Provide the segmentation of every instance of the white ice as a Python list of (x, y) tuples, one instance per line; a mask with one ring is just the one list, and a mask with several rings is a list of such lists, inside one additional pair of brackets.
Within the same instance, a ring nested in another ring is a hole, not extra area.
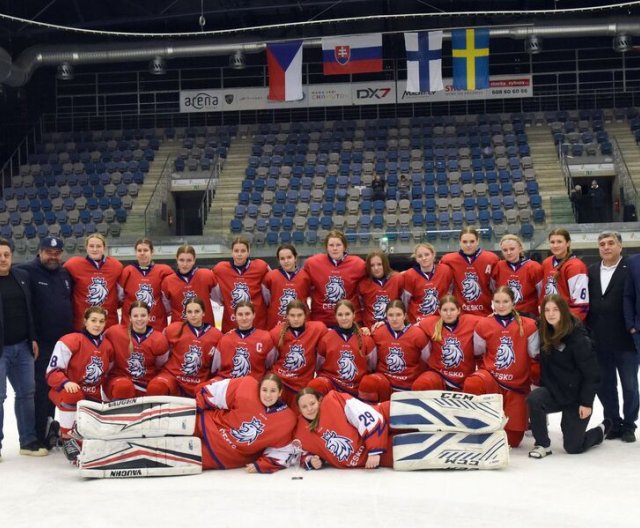
[[(5, 403), (4, 442), (0, 467), (0, 528), (73, 526), (80, 528), (209, 527), (213, 528), (278, 527), (335, 527), (454, 528), (503, 527), (526, 528), (638, 527), (640, 523), (640, 443), (624, 444), (619, 440), (610, 441), (582, 455), (568, 455), (562, 450), (559, 429), (559, 415), (552, 415), (550, 423), (553, 455), (541, 460), (528, 459), (527, 454), (534, 441), (527, 435), (520, 447), (511, 451), (511, 463), (507, 469), (481, 472), (431, 471), (404, 473), (385, 468), (371, 471), (326, 469), (303, 473), (303, 480), (291, 480), (295, 470), (286, 470), (273, 475), (250, 475), (241, 470), (210, 471), (194, 476), (112, 480), (88, 480), (81, 478), (59, 450), (44, 458), (19, 456), (12, 394)], [(598, 424), (602, 418), (601, 407), (597, 404), (591, 424)]]

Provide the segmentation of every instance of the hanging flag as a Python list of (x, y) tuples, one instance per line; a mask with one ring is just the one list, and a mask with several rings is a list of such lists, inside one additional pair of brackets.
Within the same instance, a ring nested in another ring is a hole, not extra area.
[(489, 88), (489, 31), (486, 27), (477, 29), (461, 29), (452, 31), (453, 81), (454, 88), (460, 90), (477, 90)]
[(302, 41), (292, 41), (281, 43), (273, 43), (267, 44), (267, 57), (269, 81), (269, 88), (268, 99), (276, 101), (294, 101), (303, 99), (302, 78)]
[(407, 82), (406, 91), (412, 93), (440, 91), (444, 90), (442, 78), (442, 31), (433, 31), (431, 32), (405, 33), (405, 45), (407, 57)]
[(374, 72), (381, 72), (383, 67), (382, 40), (382, 33), (356, 36), (346, 36), (322, 38), (323, 68), (324, 75), (352, 74)]

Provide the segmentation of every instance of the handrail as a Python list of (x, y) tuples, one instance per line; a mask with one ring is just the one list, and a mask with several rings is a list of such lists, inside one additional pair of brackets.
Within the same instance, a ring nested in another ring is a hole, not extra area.
[[(38, 122), (34, 124), (32, 128), (27, 131), (23, 138), (18, 144), (0, 170), (0, 186), (3, 197), (5, 186), (11, 184), (11, 179), (14, 174), (19, 174), (20, 167), (23, 163), (22, 156), (24, 156), (24, 161), (27, 161), (31, 150), (35, 150), (35, 147), (39, 134), (41, 138), (43, 120), (43, 116), (41, 116)], [(33, 145), (31, 149), (29, 144), (31, 136), (33, 139)]]
[(210, 170), (209, 176), (203, 197), (200, 207), (201, 214), (200, 216), (202, 231), (204, 233), (204, 229), (212, 202), (211, 192), (216, 180), (219, 180), (220, 174), (220, 159), (219, 154), (217, 154), (212, 161), (212, 166)]
[(149, 227), (151, 227), (147, 225), (148, 210), (156, 197), (156, 194), (160, 185), (163, 181), (166, 181), (167, 177), (165, 173), (167, 169), (167, 165), (172, 156), (168, 155), (167, 156), (160, 175), (157, 181), (153, 191), (145, 208), (144, 213), (144, 230), (145, 236), (149, 236)]
[(639, 197), (638, 193), (625, 159), (616, 137), (612, 137), (611, 140), (613, 151), (614, 164), (619, 177), (620, 187), (620, 203), (622, 204), (621, 213), (624, 217), (624, 206), (633, 204), (637, 211), (640, 206)]

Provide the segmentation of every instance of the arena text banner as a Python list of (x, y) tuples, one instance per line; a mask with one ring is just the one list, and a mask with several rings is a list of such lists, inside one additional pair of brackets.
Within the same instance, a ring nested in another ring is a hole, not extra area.
[(181, 90), (180, 95), (180, 111), (184, 113), (299, 108), (341, 106), (431, 102), (477, 99), (523, 98), (532, 96), (532, 81), (530, 75), (496, 76), (491, 78), (490, 89), (473, 91), (461, 91), (453, 90), (451, 79), (444, 79), (445, 90), (441, 92), (415, 93), (410, 94), (405, 91), (406, 81), (383, 81), (308, 85), (303, 87), (303, 99), (299, 101), (280, 102), (268, 101), (268, 87), (231, 88), (227, 89)]

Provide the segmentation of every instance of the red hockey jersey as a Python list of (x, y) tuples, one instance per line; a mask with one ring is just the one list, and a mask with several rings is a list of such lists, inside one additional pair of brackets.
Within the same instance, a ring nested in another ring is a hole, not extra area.
[(235, 329), (225, 334), (220, 340), (214, 350), (212, 366), (212, 373), (219, 378), (236, 378), (249, 375), (260, 380), (273, 363), (277, 353), (269, 331), (258, 329), (252, 329), (248, 332)]
[(262, 291), (262, 283), (269, 270), (267, 263), (259, 259), (249, 259), (243, 268), (238, 268), (228, 261), (220, 262), (213, 268), (218, 284), (214, 292), (214, 300), (223, 306), (222, 332), (227, 332), (235, 328), (235, 307), (239, 301), (251, 301), (255, 309), (254, 327), (267, 330), (267, 313), (265, 300)]
[(441, 264), (435, 266), (431, 273), (426, 273), (422, 272), (419, 266), (415, 266), (403, 273), (404, 277), (404, 285), (402, 299), (407, 308), (408, 318), (411, 323), (414, 323), (420, 319), (429, 315), (438, 314), (440, 305), (438, 301), (452, 290), (453, 274), (450, 267)]
[(319, 321), (307, 321), (303, 329), (287, 329), (282, 346), (278, 346), (282, 324), (277, 326), (269, 332), (278, 351), (276, 360), (271, 370), (281, 378), (285, 386), (293, 391), (297, 392), (306, 386), (314, 376), (317, 359), (317, 347), (320, 340), (327, 332), (327, 327)]
[(452, 269), (454, 281), (453, 293), (461, 304), (463, 311), (472, 313), (476, 315), (488, 315), (492, 313), (491, 303), (492, 297), (490, 285), (493, 269), (499, 261), (498, 257), (490, 251), (478, 250), (473, 256), (466, 255), (461, 251), (447, 254), (442, 257), (441, 263), (447, 265)]
[(281, 401), (270, 407), (264, 407), (259, 398), (259, 382), (251, 376), (241, 378), (224, 380), (212, 383), (202, 388), (197, 396), (197, 403), (199, 410), (196, 428), (196, 434), (202, 438), (203, 469), (226, 469), (242, 467), (253, 462), (258, 472), (269, 473), (285, 467), (289, 453), (283, 448), (291, 442), (293, 431), (296, 425), (296, 415)]
[(330, 380), (337, 390), (356, 395), (360, 381), (363, 375), (374, 370), (377, 362), (375, 344), (370, 336), (362, 335), (362, 350), (359, 349), (358, 336), (354, 333), (344, 332), (336, 328), (331, 328), (322, 338), (318, 344), (317, 351), (317, 364), (316, 368), (318, 377), (324, 377)]
[(144, 269), (135, 264), (126, 266), (123, 270), (118, 283), (119, 296), (122, 303), (122, 325), (127, 326), (129, 322), (129, 308), (134, 301), (143, 301), (150, 307), (150, 325), (155, 329), (161, 332), (167, 325), (167, 312), (161, 297), (161, 286), (164, 278), (174, 273), (172, 269), (164, 264), (153, 264)]
[(191, 272), (185, 275), (175, 272), (167, 276), (163, 281), (161, 287), (165, 307), (171, 316), (171, 322), (180, 322), (186, 318), (186, 305), (189, 299), (197, 296), (203, 300), (205, 304), (205, 311), (204, 322), (215, 326), (213, 311), (210, 300), (212, 295), (212, 290), (217, 284), (216, 278), (211, 270), (198, 268), (194, 268)]
[(86, 398), (98, 401), (103, 400), (101, 389), (113, 362), (114, 352), (111, 342), (104, 338), (104, 334), (97, 339), (84, 332), (75, 332), (64, 336), (56, 343), (47, 370), (47, 384), (58, 392), (64, 390), (64, 385), (69, 381), (78, 383)]
[(109, 378), (124, 377), (132, 380), (136, 389), (144, 391), (149, 382), (166, 362), (169, 355), (169, 346), (166, 337), (160, 332), (149, 326), (143, 335), (132, 332), (130, 339), (128, 328), (121, 325), (117, 325), (108, 329), (105, 334), (106, 339), (111, 343), (114, 350), (114, 362), (113, 367), (109, 374)]
[(492, 276), (493, 291), (501, 286), (507, 286), (513, 291), (515, 299), (515, 307), (518, 311), (537, 316), (539, 312), (538, 308), (543, 276), (542, 267), (539, 263), (529, 259), (524, 259), (515, 264), (510, 263), (505, 260), (501, 260), (494, 268)]
[(438, 342), (433, 340), (436, 323), (440, 320), (440, 316), (430, 316), (421, 320), (418, 325), (425, 333), (429, 341), (429, 356), (427, 362), (428, 369), (437, 372), (450, 387), (460, 390), (465, 378), (475, 371), (476, 367), (473, 340), (475, 327), (483, 318), (467, 314), (461, 314), (455, 325), (443, 325), (441, 335), (442, 340)]
[(340, 468), (363, 468), (369, 455), (379, 455), (391, 449), (387, 422), (384, 417), (376, 408), (346, 394), (330, 390), (320, 402), (319, 421), (315, 431), (309, 431), (309, 422), (300, 415), (293, 437), (301, 442), (303, 450), (309, 455), (316, 455), (333, 467)]
[(211, 378), (211, 369), (213, 353), (222, 336), (221, 332), (211, 325), (204, 324), (202, 328), (197, 329), (187, 323), (177, 322), (169, 325), (165, 331), (165, 334), (169, 344), (170, 350), (169, 358), (162, 370), (176, 378), (183, 392), (190, 396), (194, 396), (194, 391), (197, 385)]
[(528, 393), (530, 389), (531, 368), (531, 359), (536, 357), (539, 353), (539, 336), (535, 321), (527, 317), (522, 317), (523, 327), (523, 336), (520, 335), (520, 328), (515, 318), (511, 317), (490, 316), (479, 321), (475, 328), (474, 339), (474, 352), (476, 356), (482, 356), (481, 368), (488, 371), (503, 388)]
[(73, 280), (73, 304), (74, 328), (81, 331), (84, 327), (84, 311), (91, 306), (102, 306), (108, 311), (106, 327), (118, 324), (118, 302), (117, 285), (123, 266), (118, 260), (112, 257), (106, 257), (100, 262), (96, 262), (89, 258), (76, 256), (69, 259), (64, 265)]
[(400, 273), (392, 273), (387, 279), (374, 279), (367, 277), (362, 279), (358, 285), (358, 293), (360, 297), (363, 310), (363, 325), (370, 328), (377, 322), (385, 320), (386, 316), (386, 308), (389, 302), (393, 300), (401, 299), (404, 285), (404, 276)]
[(562, 265), (559, 271), (557, 270), (558, 262), (553, 255), (545, 259), (542, 264), (543, 278), (543, 286), (539, 300), (541, 305), (545, 295), (554, 294), (558, 294), (566, 300), (572, 313), (583, 321), (586, 318), (589, 308), (588, 271), (586, 266), (577, 256), (573, 255)]
[(297, 299), (306, 303), (310, 291), (311, 281), (306, 271), (301, 269), (293, 273), (289, 273), (280, 268), (269, 271), (265, 276), (262, 285), (263, 295), (268, 305), (267, 320), (266, 328), (271, 329), (281, 322), (285, 319), (287, 305), (293, 300)]
[(382, 373), (390, 382), (393, 390), (409, 390), (420, 373), (424, 371), (429, 352), (427, 336), (418, 326), (406, 326), (402, 331), (395, 331), (386, 323), (376, 329), (372, 335), (377, 351), (377, 362), (376, 371)]
[(335, 306), (338, 301), (344, 299), (350, 300), (356, 308), (358, 319), (361, 319), (359, 299), (357, 293), (357, 285), (365, 276), (365, 262), (358, 256), (348, 255), (338, 262), (334, 261), (326, 254), (318, 254), (310, 257), (304, 262), (304, 269), (311, 279), (311, 319), (325, 323), (329, 326), (335, 325)]

